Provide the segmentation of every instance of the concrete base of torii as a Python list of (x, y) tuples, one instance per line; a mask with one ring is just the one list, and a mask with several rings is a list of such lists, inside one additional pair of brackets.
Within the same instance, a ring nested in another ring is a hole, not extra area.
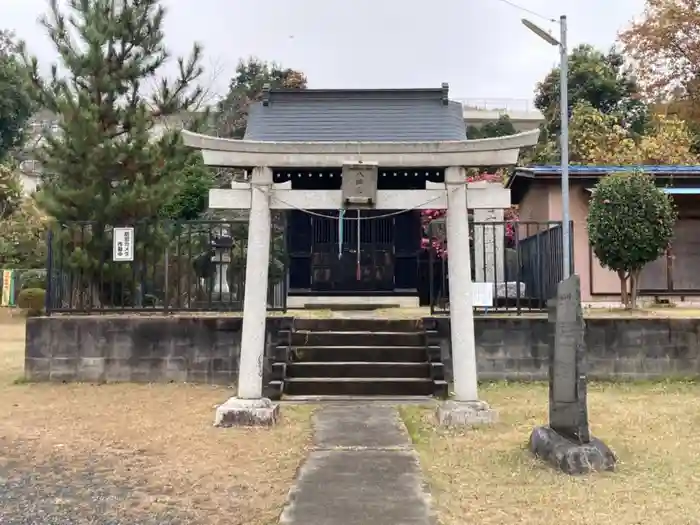
[(243, 399), (232, 397), (224, 403), (216, 408), (214, 427), (221, 427), (246, 426), (272, 426), (277, 423), (280, 414), (279, 405), (266, 398), (254, 399)]
[(449, 400), (439, 405), (436, 411), (437, 420), (439, 425), (444, 426), (467, 426), (465, 427), (493, 424), (498, 421), (498, 413), (494, 410), (485, 401), (468, 401), (464, 402)]

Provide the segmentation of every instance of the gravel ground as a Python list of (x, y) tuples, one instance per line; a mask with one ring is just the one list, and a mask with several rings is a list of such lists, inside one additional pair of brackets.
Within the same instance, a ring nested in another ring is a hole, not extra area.
[(79, 525), (183, 525), (197, 523), (189, 514), (168, 500), (167, 490), (157, 490), (138, 480), (138, 476), (128, 477), (115, 474), (115, 466), (89, 458), (80, 459), (55, 457), (47, 458), (37, 464), (21, 443), (11, 443), (0, 438), (0, 525)]
[(282, 422), (273, 429), (259, 428), (218, 429), (212, 426), (213, 408), (232, 395), (229, 389), (204, 385), (178, 384), (111, 384), (107, 385), (42, 383), (13, 384), (23, 371), (25, 328), (23, 320), (4, 320), (0, 309), (0, 525), (126, 524), (269, 525), (277, 523), (296, 473), (310, 446), (313, 405), (284, 407)]

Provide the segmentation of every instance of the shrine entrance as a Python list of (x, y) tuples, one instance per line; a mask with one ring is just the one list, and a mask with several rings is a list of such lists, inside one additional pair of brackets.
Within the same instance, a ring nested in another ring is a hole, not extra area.
[[(504, 166), (516, 164), (520, 148), (536, 145), (539, 130), (501, 138), (466, 141), (460, 106), (449, 101), (446, 85), (442, 90), (410, 91), (410, 98), (423, 100), (419, 113), (412, 105), (406, 117), (397, 118), (396, 105), (390, 106), (385, 127), (359, 124), (363, 135), (348, 135), (352, 126), (339, 126), (337, 134), (325, 132), (329, 105), (317, 104), (312, 115), (323, 114), (322, 126), (303, 120), (304, 112), (285, 112), (287, 125), (271, 125), (273, 130), (293, 129), (307, 134), (285, 140), (276, 135), (245, 133), (250, 140), (225, 139), (182, 131), (185, 145), (201, 150), (205, 165), (249, 170), (246, 182), (233, 182), (230, 189), (210, 189), (209, 198), (210, 209), (248, 210), (248, 233), (237, 397), (218, 407), (217, 418), (256, 424), (267, 417), (266, 424), (276, 418), (270, 399), (262, 399), (269, 345), (267, 312), (273, 210), (288, 210), (291, 216), (309, 215), (309, 219), (292, 219), (287, 223), (292, 241), (287, 253), (293, 258), (290, 281), (304, 278), (310, 292), (312, 279), (315, 287), (388, 286), (390, 274), (395, 295), (404, 280), (417, 284), (420, 238), (420, 210), (447, 210), (446, 238), (449, 251), (450, 343), (454, 381), (454, 403), (474, 403), (470, 411), (480, 417), (489, 409), (478, 397), (473, 317), (468, 211), (502, 209), (510, 206), (510, 190), (485, 183), (467, 183), (467, 166)], [(341, 222), (326, 210), (345, 210), (344, 214), (367, 213), (356, 237), (350, 220)], [(258, 116), (267, 109), (281, 109), (274, 100), (264, 100), (256, 109)], [(248, 119), (249, 130), (276, 122), (272, 119)], [(407, 122), (418, 113), (421, 121), (406, 135)], [(363, 234), (374, 245), (362, 259)], [(282, 393), (287, 379), (284, 371), (275, 385)], [(290, 97), (307, 97), (312, 90), (294, 90)], [(343, 365), (338, 373), (345, 380), (354, 372)], [(352, 111), (343, 108), (342, 115), (357, 116), (357, 105), (353, 102)], [(435, 113), (435, 125), (425, 125), (426, 115)], [(366, 135), (377, 128), (383, 130), (380, 139)], [(321, 179), (340, 179), (320, 189)], [(360, 261), (353, 252), (353, 243), (360, 243)], [(497, 247), (483, 247), (497, 258)], [(325, 103), (328, 91), (315, 93)], [(386, 378), (367, 378), (384, 383)], [(334, 271), (331, 257), (334, 253), (336, 262)], [(378, 110), (366, 108), (373, 116)], [(405, 246), (418, 249), (402, 251)], [(320, 135), (308, 136), (309, 130)], [(355, 100), (344, 95), (341, 100)], [(301, 116), (290, 120), (289, 114)]]
[(334, 295), (399, 294), (415, 295), (418, 288), (420, 241), (420, 215), (418, 211), (394, 212), (387, 210), (325, 210), (312, 214), (295, 210), (290, 212), (288, 226), (290, 273), (289, 289), (291, 295), (320, 294)]

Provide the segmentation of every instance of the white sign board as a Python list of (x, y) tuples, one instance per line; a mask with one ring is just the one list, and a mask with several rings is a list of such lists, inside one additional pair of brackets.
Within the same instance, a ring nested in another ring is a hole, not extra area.
[(113, 229), (113, 261), (118, 262), (129, 262), (134, 260), (134, 227), (127, 227), (115, 228)]
[(472, 282), (472, 299), (474, 307), (488, 308), (493, 306), (494, 298), (494, 284), (489, 282)]

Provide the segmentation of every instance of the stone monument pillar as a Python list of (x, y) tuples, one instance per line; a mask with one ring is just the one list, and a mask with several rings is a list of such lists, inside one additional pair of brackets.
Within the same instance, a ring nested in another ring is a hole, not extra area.
[(279, 412), (279, 406), (262, 397), (262, 380), (265, 349), (268, 285), (268, 274), (270, 259), (271, 226), (270, 193), (273, 182), (271, 169), (266, 167), (257, 167), (252, 171), (251, 181), (252, 191), (249, 224), (245, 278), (244, 311), (238, 381), (238, 396), (230, 399), (216, 409), (215, 426), (254, 425), (271, 425), (276, 422)]
[(503, 283), (505, 279), (505, 244), (504, 209), (477, 209), (473, 211), (474, 225), (474, 240), (475, 282), (491, 282), (495, 284)]
[(567, 474), (583, 474), (591, 471), (614, 470), (616, 459), (612, 451), (601, 441), (591, 436), (588, 422), (585, 359), (584, 323), (581, 303), (580, 278), (576, 274), (559, 283), (556, 298), (549, 302), (549, 320), (554, 326), (554, 334), (550, 341), (549, 394), (549, 425), (535, 428), (530, 437), (529, 447), (533, 453)]
[(467, 200), (466, 170), (462, 167), (450, 167), (445, 170), (445, 180), (447, 195), (447, 221), (446, 226), (448, 259), (450, 309), (451, 343), (454, 389), (454, 399), (438, 407), (437, 413), (440, 424), (447, 425), (457, 424), (468, 425), (493, 422), (497, 416), (485, 402), (478, 400), (478, 393), (471, 278), (471, 268)]

